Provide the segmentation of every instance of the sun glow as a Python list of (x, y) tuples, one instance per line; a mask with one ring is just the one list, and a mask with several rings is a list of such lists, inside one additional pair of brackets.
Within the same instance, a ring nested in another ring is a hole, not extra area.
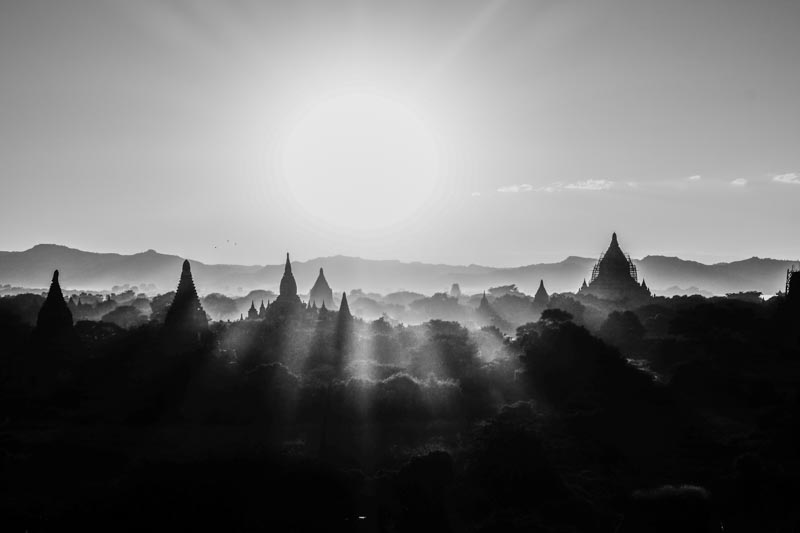
[(320, 223), (346, 230), (367, 230), (385, 228), (400, 224), (416, 215), (432, 197), (438, 181), (439, 166), (436, 142), (430, 128), (413, 109), (393, 99), (369, 93), (347, 93), (326, 99), (311, 107), (296, 121), (286, 140), (283, 152), (282, 171), (291, 196), (301, 209)]

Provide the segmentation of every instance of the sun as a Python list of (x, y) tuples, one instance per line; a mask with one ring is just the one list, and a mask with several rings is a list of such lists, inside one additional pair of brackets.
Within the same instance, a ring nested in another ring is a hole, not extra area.
[(373, 230), (401, 224), (415, 216), (431, 199), (437, 185), (439, 166), (436, 140), (430, 128), (413, 108), (397, 100), (377, 94), (349, 92), (324, 99), (309, 107), (294, 124), (286, 139), (283, 152), (282, 171), (291, 198), (306, 215), (327, 226), (347, 230)]

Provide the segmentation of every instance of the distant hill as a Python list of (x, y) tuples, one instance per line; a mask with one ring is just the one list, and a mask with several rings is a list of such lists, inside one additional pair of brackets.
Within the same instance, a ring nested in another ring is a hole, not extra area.
[[(464, 292), (475, 292), (499, 285), (516, 284), (523, 292), (534, 293), (541, 278), (550, 292), (576, 291), (584, 279), (589, 279), (595, 259), (571, 256), (558, 263), (545, 263), (509, 268), (497, 268), (477, 265), (459, 266), (390, 260), (372, 260), (342, 256), (334, 256), (293, 263), (293, 270), (300, 293), (308, 293), (321, 267), (335, 292), (356, 289), (385, 293), (401, 291), (415, 291), (428, 294), (447, 291), (452, 283), (459, 283)], [(47, 287), (54, 269), (60, 270), (62, 288), (69, 289), (107, 290), (116, 285), (154, 285), (159, 293), (173, 290), (177, 284), (183, 258), (150, 250), (132, 255), (88, 252), (53, 244), (41, 244), (22, 252), (0, 252), (0, 284), (28, 287)], [(648, 256), (636, 262), (640, 275), (656, 293), (663, 290), (672, 294), (698, 292), (717, 294), (755, 290), (771, 295), (784, 288), (786, 270), (793, 262), (782, 260), (753, 258), (740, 261), (707, 265), (674, 257)], [(219, 292), (241, 297), (253, 289), (277, 290), (284, 266), (282, 261), (274, 265), (208, 265), (190, 259), (197, 288), (201, 294)]]

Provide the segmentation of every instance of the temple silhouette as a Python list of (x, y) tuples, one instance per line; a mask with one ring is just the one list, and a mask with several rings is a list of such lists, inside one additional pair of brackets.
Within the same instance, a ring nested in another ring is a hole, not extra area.
[(534, 297), (534, 303), (538, 306), (542, 306), (546, 307), (549, 302), (549, 294), (545, 288), (543, 280), (540, 280), (540, 284)]
[(289, 253), (287, 253), (284, 273), (280, 283), (279, 294), (275, 302), (277, 305), (293, 305), (302, 303), (297, 293), (297, 285), (292, 272)]
[(36, 333), (49, 336), (55, 336), (61, 333), (72, 330), (73, 324), (73, 318), (65, 300), (59, 282), (59, 271), (55, 269), (52, 279), (48, 294), (38, 314), (36, 328)]
[(606, 252), (602, 254), (593, 269), (590, 282), (587, 286), (585, 280), (583, 286), (578, 290), (578, 295), (590, 296), (609, 301), (627, 301), (649, 299), (652, 295), (644, 280), (639, 284), (637, 269), (630, 257), (622, 251), (617, 238), (617, 234), (613, 233), (610, 245)]
[[(257, 319), (259, 317), (259, 313), (254, 304), (254, 301), (251, 300), (251, 305), (248, 311), (248, 319), (251, 320)], [(262, 305), (263, 307), (263, 303), (262, 301)]]
[(184, 260), (182, 271), (174, 299), (165, 317), (165, 326), (171, 329), (192, 332), (199, 332), (208, 329), (208, 318), (201, 304), (197, 294), (192, 275), (189, 260)]
[(320, 268), (318, 277), (309, 294), (309, 304), (315, 308), (324, 304), (327, 308), (332, 309), (334, 306), (332, 290), (327, 281), (324, 275), (323, 268)]

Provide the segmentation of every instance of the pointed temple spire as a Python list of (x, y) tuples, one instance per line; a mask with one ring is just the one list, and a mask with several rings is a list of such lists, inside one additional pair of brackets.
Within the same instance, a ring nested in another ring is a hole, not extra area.
[(544, 286), (543, 280), (540, 280), (540, 284), (536, 293), (534, 297), (534, 303), (541, 305), (547, 305), (549, 301), (549, 296)]
[(490, 305), (486, 296), (486, 292), (484, 289), (483, 293), (482, 298), (479, 304), (479, 310), (482, 308), (487, 307)]
[(287, 252), (286, 257), (286, 261), (284, 273), (280, 283), (280, 287), (278, 301), (291, 301), (298, 300), (297, 295), (297, 285), (292, 272), (289, 255)]
[(73, 324), (72, 315), (64, 299), (62, 291), (59, 282), (59, 271), (55, 269), (52, 279), (50, 289), (43, 305), (38, 314), (36, 329), (37, 332), (51, 334), (71, 330)]
[(251, 306), (248, 311), (248, 319), (257, 319), (258, 317), (258, 311), (257, 311), (253, 300), (251, 300)]
[(353, 318), (348, 305), (346, 294), (343, 292), (342, 298), (337, 315), (334, 339), (334, 343), (336, 350), (333, 365), (337, 372), (341, 371), (348, 354), (351, 350), (353, 346)]
[(476, 312), (479, 320), (483, 325), (489, 325), (494, 326), (503, 331), (507, 330), (511, 326), (499, 314), (490, 303), (484, 290), (482, 297)]
[(583, 283), (581, 287), (581, 290), (586, 289), (588, 286), (586, 280), (586, 278), (584, 278)]
[(185, 260), (182, 267), (182, 271), (174, 299), (167, 313), (164, 326), (184, 330), (205, 330), (208, 326), (208, 318), (199, 300), (193, 280), (189, 261)]
[(344, 318), (350, 320), (348, 319), (352, 319), (352, 315), (350, 311), (349, 306), (347, 301), (346, 292), (343, 292), (342, 298), (339, 309), (339, 315), (340, 319)]
[(333, 307), (333, 293), (325, 277), (323, 268), (320, 268), (318, 277), (309, 294), (309, 298), (311, 302), (320, 303), (326, 303), (328, 307)]
[(477, 309), (478, 313), (482, 315), (485, 318), (490, 320), (490, 321), (494, 320), (497, 315), (494, 309), (489, 302), (484, 290), (481, 300)]

